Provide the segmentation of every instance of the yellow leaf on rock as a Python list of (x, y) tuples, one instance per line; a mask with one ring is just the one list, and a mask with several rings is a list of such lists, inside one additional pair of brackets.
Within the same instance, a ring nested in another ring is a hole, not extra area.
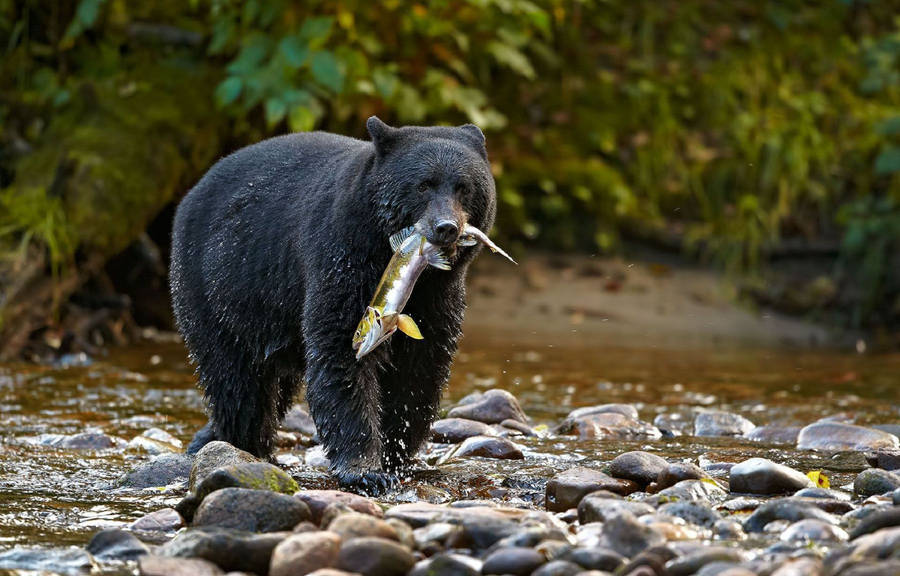
[(824, 488), (830, 488), (830, 483), (828, 477), (821, 471), (812, 471), (806, 474), (816, 485), (817, 487)]

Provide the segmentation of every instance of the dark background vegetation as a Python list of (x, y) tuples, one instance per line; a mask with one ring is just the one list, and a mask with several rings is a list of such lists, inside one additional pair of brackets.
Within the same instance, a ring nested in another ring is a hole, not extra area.
[(165, 297), (165, 263), (173, 204), (220, 155), (279, 132), (319, 129), (364, 137), (364, 121), (372, 113), (393, 124), (477, 123), (487, 134), (499, 195), (498, 237), (516, 248), (612, 254), (633, 241), (680, 253), (740, 275), (748, 297), (845, 328), (895, 336), (900, 322), (900, 2), (871, 0), (779, 1), (747, 0), (531, 0), (313, 1), (248, 1), (0, 0), (0, 356), (91, 347), (91, 340), (125, 338), (132, 323), (165, 327), (170, 323)]

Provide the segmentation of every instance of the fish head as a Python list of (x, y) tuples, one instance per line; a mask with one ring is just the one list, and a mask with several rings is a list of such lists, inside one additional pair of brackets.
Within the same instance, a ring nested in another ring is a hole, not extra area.
[(386, 317), (375, 307), (369, 306), (359, 324), (353, 338), (353, 349), (357, 351), (356, 358), (358, 360), (375, 349), (392, 335), (397, 329), (396, 315)]

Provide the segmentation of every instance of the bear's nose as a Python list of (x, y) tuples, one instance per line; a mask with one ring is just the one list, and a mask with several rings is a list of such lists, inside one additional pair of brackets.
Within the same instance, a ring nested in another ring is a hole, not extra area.
[(438, 221), (434, 228), (434, 243), (445, 246), (455, 243), (458, 237), (459, 229), (457, 225), (454, 221), (445, 219)]

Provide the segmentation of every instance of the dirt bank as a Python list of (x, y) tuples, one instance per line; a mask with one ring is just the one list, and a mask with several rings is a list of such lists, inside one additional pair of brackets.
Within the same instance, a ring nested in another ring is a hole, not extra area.
[(816, 324), (754, 307), (738, 300), (734, 283), (721, 274), (683, 264), (583, 256), (563, 256), (532, 254), (520, 259), (520, 267), (514, 267), (485, 253), (476, 262), (471, 278), (465, 330), (467, 337), (475, 338), (486, 331), (516, 340), (545, 343), (550, 346), (580, 343), (627, 345), (691, 346), (828, 347), (855, 346), (856, 338), (836, 335)]

